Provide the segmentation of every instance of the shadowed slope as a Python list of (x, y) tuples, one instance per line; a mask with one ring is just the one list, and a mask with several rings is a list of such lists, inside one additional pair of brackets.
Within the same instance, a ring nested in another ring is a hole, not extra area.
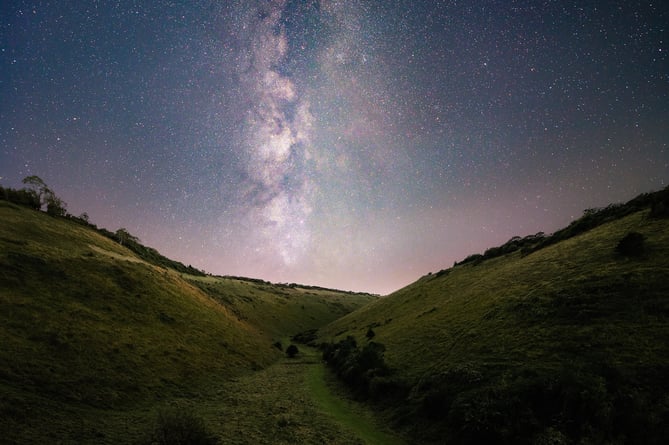
[[(400, 421), (410, 421), (423, 438), (447, 438), (458, 443), (479, 443), (483, 441), (518, 443), (561, 443), (571, 440), (658, 442), (669, 433), (669, 387), (665, 378), (669, 371), (669, 220), (649, 217), (649, 210), (641, 210), (525, 255), (519, 250), (509, 254), (463, 264), (437, 274), (425, 276), (413, 284), (348, 315), (322, 329), (321, 338), (334, 342), (353, 334), (360, 346), (369, 343), (370, 329), (374, 332), (373, 341), (385, 345), (384, 360), (393, 373), (370, 378), (363, 390), (374, 398), (396, 396), (391, 413)], [(645, 240), (642, 255), (628, 257), (616, 251), (617, 244), (630, 232), (639, 232)]]

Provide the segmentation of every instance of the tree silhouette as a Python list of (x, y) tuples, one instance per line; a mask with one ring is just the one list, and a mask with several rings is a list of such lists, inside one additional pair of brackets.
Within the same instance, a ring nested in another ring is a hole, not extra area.
[(35, 175), (31, 175), (26, 177), (22, 180), (23, 184), (27, 185), (38, 197), (40, 204), (40, 206), (44, 204), (45, 195), (51, 191), (40, 177)]
[(35, 175), (31, 175), (24, 178), (22, 182), (31, 188), (28, 189), (37, 195), (40, 210), (46, 204), (46, 210), (49, 215), (54, 216), (66, 216), (66, 203), (53, 192), (39, 176)]
[(138, 243), (139, 239), (136, 237), (132, 235), (124, 228), (119, 228), (115, 233), (116, 238), (118, 242), (122, 245), (124, 245), (130, 243)]
[(48, 215), (55, 216), (61, 216), (61, 217), (66, 215), (66, 203), (61, 199), (51, 192), (47, 194), (45, 200), (47, 206), (46, 211)]

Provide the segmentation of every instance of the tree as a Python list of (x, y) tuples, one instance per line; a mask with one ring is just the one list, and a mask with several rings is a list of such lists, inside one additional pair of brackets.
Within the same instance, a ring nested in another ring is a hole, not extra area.
[(47, 206), (46, 211), (48, 215), (55, 216), (65, 216), (67, 212), (66, 211), (66, 203), (61, 199), (54, 194), (49, 190), (46, 196), (45, 201)]
[(31, 175), (26, 177), (22, 180), (23, 184), (30, 186), (41, 194), (46, 190), (48, 190), (48, 188), (43, 180), (39, 177), (35, 175)]
[(42, 179), (35, 175), (25, 177), (22, 181), (24, 185), (27, 185), (38, 197), (40, 204), (40, 208), (45, 202), (45, 195), (48, 193), (52, 193), (48, 187)]
[(52, 216), (66, 216), (66, 203), (51, 190), (39, 176), (32, 175), (24, 178), (22, 182), (28, 186), (30, 191), (36, 195), (39, 203), (38, 209), (41, 209), (45, 204), (47, 213)]
[(126, 244), (130, 242), (138, 243), (139, 239), (136, 237), (132, 235), (124, 228), (119, 228), (115, 233), (116, 238), (118, 242), (122, 245)]
[(29, 207), (36, 210), (39, 210), (41, 206), (40, 200), (38, 194), (34, 190), (25, 188), (18, 190), (11, 188), (6, 188), (0, 187), (0, 199), (15, 203), (20, 205)]

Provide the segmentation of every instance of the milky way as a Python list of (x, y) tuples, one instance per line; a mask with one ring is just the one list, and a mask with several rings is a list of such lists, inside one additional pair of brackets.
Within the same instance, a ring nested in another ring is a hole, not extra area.
[(87, 212), (93, 222), (112, 231), (122, 226), (159, 252), (212, 273), (386, 293), (517, 235), (554, 231), (580, 216), (584, 209), (627, 200), (639, 193), (666, 187), (669, 169), (669, 68), (667, 39), (668, 7), (660, 2), (496, 2), (324, 0), (241, 1), (218, 2), (119, 1), (90, 3), (16, 1), (2, 7), (0, 29), (0, 184), (20, 188), (23, 176), (37, 174), (64, 199), (73, 215)]
[[(246, 38), (241, 41), (238, 69), (241, 80), (241, 93), (247, 98), (248, 108), (242, 110), (246, 116), (239, 144), (243, 152), (250, 183), (244, 200), (250, 207), (250, 224), (258, 228), (264, 236), (261, 240), (262, 244), (274, 247), (286, 266), (293, 265), (301, 259), (307, 249), (310, 239), (307, 219), (311, 211), (308, 194), (310, 188), (309, 177), (303, 172), (308, 152), (309, 132), (312, 118), (308, 102), (300, 98), (293, 81), (279, 72), (278, 67), (287, 55), (288, 44), (285, 30), (280, 21), (286, 2), (275, 1), (252, 5), (239, 33)], [(274, 255), (273, 250), (263, 251), (263, 255)]]

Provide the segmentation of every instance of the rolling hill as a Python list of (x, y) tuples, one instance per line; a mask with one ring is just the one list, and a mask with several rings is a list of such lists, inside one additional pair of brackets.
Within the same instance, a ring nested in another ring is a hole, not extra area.
[(319, 339), (327, 360), (359, 396), (377, 402), (376, 406), (419, 443), (662, 443), (669, 435), (669, 238), (669, 188), (660, 192), (641, 196), (625, 204), (587, 211), (583, 217), (552, 236), (539, 235), (513, 239), (507, 244), (470, 257), (454, 267), (426, 275), (413, 284), (338, 319), (320, 330)]
[[(0, 428), (7, 443), (111, 443), (145, 441), (147, 424), (162, 406), (201, 405), (222, 426), (226, 422), (214, 413), (235, 411), (235, 400), (249, 400), (251, 412), (267, 412), (266, 403), (255, 393), (234, 395), (229, 392), (260, 384), (261, 371), (278, 362), (293, 333), (308, 342), (316, 332), (325, 359), (360, 399), (366, 399), (414, 443), (663, 443), (669, 430), (669, 189), (640, 196), (627, 203), (586, 211), (582, 217), (556, 233), (513, 238), (505, 244), (468, 257), (451, 268), (431, 273), (386, 298), (294, 284), (279, 285), (248, 278), (211, 276), (164, 257), (129, 236), (121, 239), (78, 218), (53, 216), (0, 199)], [(298, 367), (286, 363), (266, 374), (285, 380)], [(301, 428), (275, 412), (281, 422), (272, 428)], [(279, 393), (291, 393), (287, 382), (272, 382)]]
[(7, 442), (30, 443), (76, 442), (113, 443), (118, 435), (130, 437), (143, 427), (147, 411), (174, 398), (196, 398), (234, 377), (264, 368), (281, 357), (280, 343), (296, 332), (317, 328), (373, 300), (375, 296), (294, 285), (274, 285), (258, 280), (189, 274), (152, 250), (135, 243), (133, 251), (78, 220), (56, 217), (0, 199), (0, 405), (0, 431)]

